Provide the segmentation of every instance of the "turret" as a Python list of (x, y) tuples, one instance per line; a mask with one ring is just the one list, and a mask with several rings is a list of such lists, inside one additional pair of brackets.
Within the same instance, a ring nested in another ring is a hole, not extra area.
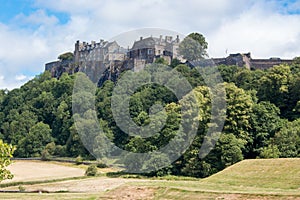
[(75, 44), (75, 48), (74, 55), (75, 63), (79, 62), (79, 54), (80, 42), (78, 39), (77, 42)]

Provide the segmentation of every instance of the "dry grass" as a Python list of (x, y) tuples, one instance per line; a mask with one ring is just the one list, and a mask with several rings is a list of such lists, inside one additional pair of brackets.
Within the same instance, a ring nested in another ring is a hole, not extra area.
[(224, 186), (233, 186), (244, 187), (281, 189), (292, 190), (300, 190), (300, 161), (299, 157), (294, 159), (265, 159), (245, 160), (230, 167), (202, 181), (203, 183), (212, 184), (216, 184)]
[[(236, 164), (206, 179), (174, 180), (131, 179), (98, 177), (79, 180), (72, 180), (41, 184), (29, 185), (24, 186), (27, 191), (35, 191), (42, 190), (54, 192), (72, 192), (70, 193), (34, 194), (0, 194), (0, 199), (95, 199), (183, 199), (215, 199), (234, 200), (247, 199), (254, 200), (261, 199), (265, 200), (272, 199), (288, 199), (292, 200), (296, 199), (300, 199), (300, 159), (271, 159), (269, 160), (246, 160)], [(6, 188), (16, 190), (16, 187)], [(73, 167), (62, 165), (68, 168)], [(39, 166), (40, 162), (35, 163)], [(52, 164), (57, 165), (54, 163), (47, 163)], [(80, 170), (82, 168), (75, 168)]]
[(3, 183), (7, 183), (16, 182), (27, 181), (50, 180), (61, 178), (75, 177), (84, 176), (85, 170), (82, 168), (67, 166), (59, 164), (59, 163), (35, 161), (15, 161), (7, 168), (14, 174), (14, 178), (11, 180), (7, 180), (0, 182)]

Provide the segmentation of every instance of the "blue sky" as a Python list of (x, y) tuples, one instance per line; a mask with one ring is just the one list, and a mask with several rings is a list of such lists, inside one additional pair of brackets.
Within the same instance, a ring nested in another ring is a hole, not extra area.
[[(27, 15), (27, 16), (34, 12), (38, 10), (40, 8), (37, 6), (35, 6), (35, 1), (33, 0), (1, 0), (0, 15), (0, 22), (8, 24), (12, 22), (15, 17), (16, 16), (22, 14)], [(69, 15), (67, 13), (61, 12), (56, 12), (53, 10), (49, 9), (45, 9), (48, 14), (51, 15), (55, 15), (59, 20), (61, 24), (67, 23), (69, 19)]]
[(45, 63), (56, 59), (59, 54), (68, 51), (73, 51), (75, 40), (87, 41), (96, 40), (103, 38), (107, 40), (120, 33), (140, 28), (151, 27), (173, 30), (185, 35), (191, 32), (201, 32), (206, 38), (209, 45), (208, 53), (212, 57), (226, 57), (226, 49), (228, 53), (245, 52), (251, 52), (253, 58), (266, 58), (273, 57), (292, 58), (300, 55), (300, 0), (281, 1), (271, 0), (214, 0), (210, 1), (188, 0), (149, 0), (145, 1), (137, 0), (62, 0), (58, 1), (42, 0), (0, 0), (0, 88), (17, 88), (34, 76), (40, 74), (44, 69)]

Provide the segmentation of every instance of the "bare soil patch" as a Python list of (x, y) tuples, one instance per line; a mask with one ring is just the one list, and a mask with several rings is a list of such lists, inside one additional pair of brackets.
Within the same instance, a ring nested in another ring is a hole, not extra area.
[(125, 187), (120, 187), (108, 193), (104, 196), (100, 198), (106, 199), (121, 200), (149, 200), (154, 198), (156, 190), (158, 190), (156, 188), (146, 187), (128, 186), (123, 186)]
[[(30, 185), (25, 185), (24, 187), (26, 192), (38, 191), (51, 192), (71, 192), (90, 193), (97, 193), (106, 191), (114, 189), (126, 183), (133, 182), (143, 181), (144, 180), (133, 179), (111, 178), (99, 177), (95, 177), (97, 178), (92, 178), (77, 180), (73, 180), (63, 181), (51, 183), (40, 184)], [(11, 186), (13, 187), (9, 187), (5, 188), (5, 191), (17, 191), (19, 187), (15, 186)]]

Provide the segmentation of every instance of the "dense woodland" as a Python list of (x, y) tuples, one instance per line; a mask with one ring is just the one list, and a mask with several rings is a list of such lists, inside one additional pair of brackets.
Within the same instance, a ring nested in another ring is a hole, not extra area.
[[(175, 162), (169, 167), (154, 173), (157, 175), (170, 174), (201, 177), (206, 177), (231, 165), (243, 159), (289, 157), (300, 157), (300, 65), (295, 58), (295, 63), (290, 66), (284, 65), (274, 67), (264, 71), (260, 70), (250, 70), (235, 66), (218, 66), (220, 72), (224, 81), (227, 107), (225, 123), (222, 133), (214, 149), (203, 159), (199, 159), (199, 151), (206, 132), (210, 116), (210, 98), (208, 88), (204, 83), (200, 75), (196, 69), (192, 69), (186, 65), (173, 62), (171, 67), (183, 74), (193, 87), (196, 94), (199, 106), (202, 111), (199, 115), (199, 125), (197, 135), (189, 149)], [(50, 72), (45, 72), (28, 82), (19, 89), (15, 89), (11, 91), (0, 90), (0, 137), (3, 141), (17, 146), (13, 157), (36, 157), (45, 156), (74, 157), (81, 156), (87, 159), (93, 158), (82, 144), (72, 118), (72, 97), (75, 74), (71, 75), (64, 74), (58, 79), (52, 78)], [(175, 96), (166, 88), (155, 84), (143, 86), (132, 95), (130, 102), (130, 113), (134, 122), (141, 126), (149, 124), (148, 110), (154, 104), (158, 102), (164, 106), (167, 113), (166, 124), (158, 135), (144, 139), (140, 137), (132, 137), (121, 131), (114, 120), (111, 110), (111, 96), (115, 83), (108, 80), (96, 91), (96, 107), (99, 121), (113, 142), (123, 149), (134, 152), (146, 152), (155, 150), (166, 144), (173, 137), (179, 127), (179, 123), (182, 117), (180, 111), (181, 104)]]

